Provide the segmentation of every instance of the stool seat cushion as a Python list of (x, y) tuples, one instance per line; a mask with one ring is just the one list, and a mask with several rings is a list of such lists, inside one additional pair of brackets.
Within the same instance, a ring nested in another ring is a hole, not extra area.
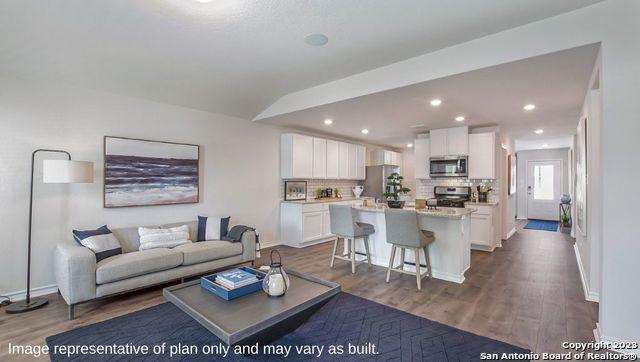
[[(435, 234), (431, 231), (425, 230), (421, 230), (422, 235), (421, 239), (425, 239), (424, 240), (426, 243), (423, 245), (425, 246), (435, 240)], [(421, 244), (423, 244), (422, 241)]]
[(359, 222), (356, 222), (356, 227), (357, 225), (356, 231), (356, 235), (354, 236), (367, 236), (375, 233), (375, 227), (371, 224)]

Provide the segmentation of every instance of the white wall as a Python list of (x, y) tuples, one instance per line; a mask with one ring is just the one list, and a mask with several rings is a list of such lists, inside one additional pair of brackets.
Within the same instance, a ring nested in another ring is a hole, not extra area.
[[(602, 95), (599, 89), (601, 83), (600, 74), (601, 61), (599, 56), (591, 78), (589, 89), (586, 93), (581, 115), (581, 120), (587, 119), (587, 183), (586, 188), (587, 198), (586, 227), (584, 231), (579, 228), (575, 222), (573, 230), (576, 241), (575, 245), (586, 299), (597, 302), (600, 298), (602, 245), (602, 223), (603, 217), (602, 210), (603, 196), (602, 179), (602, 166), (601, 162), (602, 148), (601, 140), (602, 130), (602, 111), (601, 107)], [(577, 137), (584, 138), (584, 132), (579, 128), (574, 142), (577, 142)], [(572, 217), (574, 221), (577, 220), (574, 208)]]
[[(71, 228), (93, 228), (106, 224), (113, 227), (156, 224), (174, 221), (195, 220), (197, 215), (230, 214), (233, 222), (256, 226), (265, 242), (277, 240), (279, 193), (279, 129), (245, 120), (179, 107), (104, 93), (7, 79), (1, 79), (0, 91), (0, 216), (3, 226), (0, 230), (0, 265), (4, 266), (0, 279), (0, 295), (25, 290), (30, 155), (35, 148), (57, 148), (70, 151), (74, 159), (95, 162), (95, 184), (58, 185), (41, 183), (40, 166), (36, 173), (34, 211), (32, 281), (35, 288), (54, 284), (51, 254), (57, 241), (71, 242), (70, 233)], [(191, 143), (201, 145), (201, 202), (197, 204), (106, 209), (102, 207), (103, 137), (106, 135)], [(43, 158), (60, 156), (40, 155), (38, 166)]]
[(568, 172), (569, 168), (568, 161), (568, 148), (560, 148), (558, 149), (532, 150), (526, 151), (521, 151), (517, 152), (517, 185), (516, 189), (517, 201), (517, 219), (527, 219), (527, 162), (539, 160), (562, 160), (562, 194), (569, 193), (568, 180)]

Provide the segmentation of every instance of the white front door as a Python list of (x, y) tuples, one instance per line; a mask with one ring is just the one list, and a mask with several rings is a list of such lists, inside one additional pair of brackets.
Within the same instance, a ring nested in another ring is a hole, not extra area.
[(550, 161), (529, 161), (527, 164), (527, 215), (528, 219), (554, 220), (558, 221), (558, 210), (562, 189), (562, 161), (558, 160), (552, 160)]

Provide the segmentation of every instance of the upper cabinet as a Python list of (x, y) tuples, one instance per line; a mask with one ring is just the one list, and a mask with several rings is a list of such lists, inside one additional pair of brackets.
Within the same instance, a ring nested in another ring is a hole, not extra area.
[(365, 180), (365, 146), (291, 133), (281, 135), (281, 179), (346, 179)]
[(326, 172), (326, 178), (331, 179), (337, 179), (339, 176), (339, 142), (331, 140), (326, 140), (326, 157), (327, 161)]
[(339, 174), (338, 179), (348, 179), (349, 175), (349, 145), (343, 142), (339, 142)]
[(416, 139), (414, 142), (414, 170), (416, 179), (430, 179), (430, 167), (429, 163), (430, 153), (430, 140), (426, 138), (421, 139)]
[(327, 178), (327, 140), (319, 138), (313, 138), (313, 178)]
[(366, 156), (366, 150), (365, 146), (360, 145), (356, 145), (357, 156), (356, 179), (360, 180), (364, 180), (366, 175), (365, 176)]
[(290, 133), (281, 135), (281, 174), (282, 178), (313, 178), (313, 154), (314, 146), (313, 137)]
[(402, 155), (397, 152), (387, 150), (383, 150), (379, 149), (381, 150), (376, 150), (372, 151), (372, 165), (386, 165), (401, 166), (402, 160)]
[(496, 179), (496, 169), (495, 165), (496, 159), (496, 135), (492, 132), (487, 133), (470, 134), (469, 137), (468, 179)]
[(460, 127), (432, 130), (430, 132), (430, 157), (437, 157), (457, 155), (468, 155), (469, 151), (468, 126), (464, 126)]

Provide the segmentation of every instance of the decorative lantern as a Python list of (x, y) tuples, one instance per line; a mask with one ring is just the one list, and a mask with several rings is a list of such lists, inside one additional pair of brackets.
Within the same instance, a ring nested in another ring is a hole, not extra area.
[[(277, 250), (272, 250), (270, 256), (271, 261), (270, 265), (270, 269), (263, 281), (263, 290), (270, 296), (278, 297), (284, 295), (290, 285), (290, 281), (282, 265), (282, 260), (280, 254)], [(274, 254), (277, 254), (277, 261), (274, 261)]]

